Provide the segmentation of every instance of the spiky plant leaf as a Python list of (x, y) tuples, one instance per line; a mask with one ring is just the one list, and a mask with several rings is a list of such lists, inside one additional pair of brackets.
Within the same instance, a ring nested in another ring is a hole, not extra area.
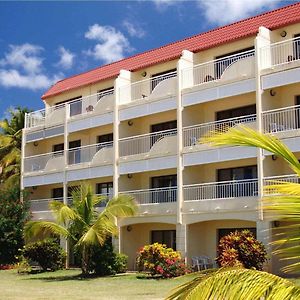
[(67, 222), (77, 220), (81, 221), (82, 220), (81, 217), (77, 212), (67, 205), (59, 201), (55, 201), (55, 200), (50, 202), (49, 207), (51, 210), (58, 224), (62, 224), (66, 226)]

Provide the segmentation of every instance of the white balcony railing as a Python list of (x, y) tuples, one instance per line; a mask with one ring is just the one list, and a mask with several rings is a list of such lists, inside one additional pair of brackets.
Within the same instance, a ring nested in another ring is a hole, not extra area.
[(162, 188), (144, 189), (140, 190), (128, 191), (120, 192), (120, 194), (125, 194), (133, 196), (139, 205), (152, 204), (165, 203), (176, 202), (177, 198), (177, 187), (166, 187)]
[(293, 106), (282, 108), (267, 111), (263, 112), (263, 121), (264, 131), (267, 132), (272, 133), (288, 131), (299, 129), (300, 129), (300, 105), (296, 105), (298, 106)]
[(56, 151), (58, 152), (54, 152), (26, 157), (24, 159), (24, 172), (26, 173), (30, 172), (47, 171), (52, 171), (59, 170), (63, 169), (65, 164), (64, 161), (64, 151)]
[(261, 48), (261, 59), (263, 68), (273, 67), (281, 65), (293, 65), (293, 62), (300, 60), (300, 37), (295, 38), (279, 42)]
[(241, 80), (246, 78), (250, 78), (255, 76), (255, 58), (254, 60), (255, 50), (250, 50), (236, 54), (223, 58), (218, 59), (208, 62), (197, 65), (192, 68), (188, 68), (182, 71), (182, 83), (183, 87), (188, 87), (192, 85), (196, 86), (210, 82), (221, 82)]
[(187, 201), (210, 200), (231, 198), (244, 197), (253, 197), (258, 195), (258, 179), (246, 179), (244, 180), (221, 181), (219, 182), (206, 183), (187, 185), (184, 186), (184, 200)]
[(147, 153), (151, 152), (159, 154), (166, 150), (170, 149), (171, 146), (176, 146), (177, 140), (177, 129), (168, 130), (142, 135), (134, 136), (127, 138), (123, 138), (119, 140), (119, 145), (120, 157), (128, 156)]
[(256, 124), (256, 114), (234, 118), (217, 121), (196, 125), (190, 126), (183, 128), (183, 139), (184, 147), (190, 147), (195, 145), (201, 143), (201, 138), (206, 137), (212, 136), (216, 132), (226, 132), (230, 128), (243, 124), (255, 128)]
[[(300, 183), (300, 179), (297, 175), (293, 174), (289, 175), (285, 175), (275, 176), (265, 177), (263, 181), (264, 185), (264, 186), (275, 185), (287, 182), (288, 183)], [(265, 195), (272, 195), (272, 190), (269, 190), (264, 192)]]
[[(34, 200), (30, 200), (30, 211), (35, 212), (48, 212), (50, 211), (49, 206), (50, 202), (55, 200), (58, 201), (63, 202), (63, 198), (51, 198), (47, 199), (42, 199)], [(96, 206), (97, 208), (101, 208), (105, 207), (107, 203), (113, 196), (113, 194), (111, 193), (105, 193), (101, 194), (98, 194), (95, 196), (103, 198), (103, 201), (99, 202)], [(71, 205), (72, 203), (72, 197), (68, 197), (67, 200), (68, 205)]]
[(122, 87), (120, 87), (121, 103), (126, 103), (139, 100), (150, 100), (162, 98), (173, 95), (175, 95), (177, 87), (177, 83), (176, 79), (177, 73), (176, 71), (172, 72), (133, 83)]
[(105, 91), (88, 96), (68, 102), (69, 107), (70, 117), (74, 117), (75, 116), (88, 114), (95, 113), (101, 114), (106, 112), (112, 110), (114, 101), (113, 96), (114, 98), (114, 91), (115, 90), (111, 89)]
[[(108, 154), (106, 150), (112, 148), (113, 146), (113, 142), (108, 142), (104, 143), (100, 143), (71, 149), (68, 150), (68, 164), (70, 165), (82, 163), (88, 163), (105, 162), (107, 159), (107, 154)], [(112, 160), (111, 154), (110, 152), (109, 155)]]
[(63, 124), (65, 117), (66, 112), (65, 111), (66, 107), (65, 104), (59, 104), (61, 105), (56, 105), (48, 108), (32, 112), (26, 114), (26, 118), (25, 125), (26, 123), (26, 128), (30, 128), (42, 126), (49, 126), (49, 127), (57, 125)]

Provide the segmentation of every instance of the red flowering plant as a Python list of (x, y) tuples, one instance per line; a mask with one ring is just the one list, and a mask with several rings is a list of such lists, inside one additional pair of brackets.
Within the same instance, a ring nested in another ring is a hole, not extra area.
[(160, 276), (164, 278), (168, 278), (180, 276), (190, 272), (179, 252), (175, 251), (171, 248), (167, 248), (167, 246), (159, 243), (156, 243), (142, 247), (138, 253), (137, 262), (138, 270), (148, 272), (152, 276)]

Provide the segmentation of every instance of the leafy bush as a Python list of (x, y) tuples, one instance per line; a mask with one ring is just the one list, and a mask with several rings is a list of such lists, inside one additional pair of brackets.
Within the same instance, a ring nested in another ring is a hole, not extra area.
[(167, 248), (166, 245), (155, 243), (153, 244), (144, 246), (138, 253), (137, 262), (139, 271), (145, 270), (145, 271), (149, 272), (151, 276), (159, 275), (165, 278), (175, 277), (183, 275), (189, 272), (187, 267), (181, 257), (180, 253), (175, 251), (171, 248)]
[(50, 270), (53, 271), (64, 268), (65, 261), (66, 257), (66, 253), (60, 246), (58, 243), (52, 240), (48, 239), (49, 240), (45, 240), (36, 242), (28, 244), (23, 247), (22, 254), (24, 258), (30, 261), (37, 262), (44, 271)]
[(254, 268), (258, 270), (262, 270), (263, 264), (266, 260), (267, 253), (263, 244), (257, 240), (249, 230), (244, 230), (242, 231), (236, 231), (229, 234), (221, 238), (220, 242), (218, 246), (218, 251), (219, 255), (217, 258), (218, 264), (223, 267), (228, 266), (242, 266), (249, 269)]
[(114, 252), (111, 239), (107, 239), (103, 246), (94, 246), (89, 249), (89, 257), (87, 269), (88, 269), (88, 273), (93, 273), (100, 276), (113, 275), (117, 273), (121, 273), (126, 272), (127, 268), (127, 261), (128, 257), (123, 254), (118, 254)]
[(29, 218), (29, 205), (24, 194), (23, 203), (20, 199), (20, 188), (15, 188), (4, 190), (2, 187), (0, 197), (0, 264), (5, 265), (15, 263), (16, 260), (15, 257), (18, 253), (18, 249), (24, 245), (23, 236), (23, 228), (25, 223)]

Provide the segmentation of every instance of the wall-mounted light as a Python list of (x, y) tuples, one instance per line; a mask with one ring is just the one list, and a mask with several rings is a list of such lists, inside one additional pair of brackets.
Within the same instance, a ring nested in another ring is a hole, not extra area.
[(280, 31), (280, 36), (282, 37), (286, 37), (287, 33), (284, 29), (281, 33)]
[(132, 126), (133, 125), (133, 121), (131, 120), (128, 121), (128, 126)]
[(273, 98), (273, 96), (276, 96), (276, 91), (272, 89), (270, 90), (270, 94)]
[(126, 230), (129, 232), (133, 231), (132, 230), (132, 226), (130, 225), (126, 227)]
[(130, 179), (134, 176), (131, 174), (127, 174), (127, 178)]
[(277, 160), (277, 156), (273, 154), (272, 156), (272, 160), (275, 161)]
[(36, 140), (33, 144), (35, 147), (38, 146), (38, 142)]
[(146, 77), (147, 76), (147, 72), (145, 71), (144, 70), (141, 74), (142, 77)]

